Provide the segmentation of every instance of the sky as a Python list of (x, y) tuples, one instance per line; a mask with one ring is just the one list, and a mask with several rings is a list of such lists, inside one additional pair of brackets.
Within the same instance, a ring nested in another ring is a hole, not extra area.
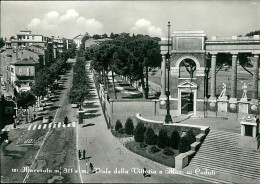
[(84, 34), (87, 32), (91, 35), (95, 34), (112, 33), (120, 33), (125, 32), (139, 34), (147, 34), (151, 36), (167, 37), (167, 25), (169, 20), (171, 23), (171, 31), (182, 30), (204, 30), (208, 37), (213, 36), (218, 36), (227, 37), (235, 35), (244, 35), (251, 31), (260, 30), (260, 0), (246, 1), (232, 1), (194, 0), (192, 1), (1, 1), (1, 37), (5, 37), (8, 39), (12, 36), (17, 34), (21, 30), (27, 29), (39, 34), (50, 36), (58, 36), (68, 38), (72, 38), (80, 34)]

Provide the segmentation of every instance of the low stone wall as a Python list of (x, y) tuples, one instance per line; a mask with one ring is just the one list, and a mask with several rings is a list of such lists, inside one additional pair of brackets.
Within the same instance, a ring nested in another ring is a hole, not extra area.
[(141, 122), (144, 123), (145, 127), (149, 127), (153, 128), (154, 132), (158, 135), (160, 128), (165, 128), (167, 131), (169, 137), (173, 131), (178, 131), (181, 136), (182, 132), (186, 132), (191, 129), (196, 137), (196, 142), (194, 142), (191, 146), (191, 150), (187, 152), (179, 154), (179, 155), (175, 157), (175, 167), (177, 170), (181, 170), (188, 165), (191, 160), (195, 155), (199, 149), (204, 140), (206, 136), (209, 132), (210, 128), (206, 126), (201, 126), (185, 124), (178, 123), (170, 124), (164, 124), (163, 121), (159, 121), (151, 120), (141, 117), (141, 114), (136, 114), (136, 116), (137, 122)]
[(195, 136), (196, 136), (204, 132), (208, 131), (208, 127), (204, 126), (198, 126), (187, 124), (178, 123), (168, 124), (164, 124), (163, 121), (150, 120), (142, 117), (140, 113), (136, 114), (136, 118), (135, 125), (139, 122), (140, 122), (144, 123), (145, 127), (149, 127), (153, 128), (154, 131), (157, 135), (162, 127), (165, 127), (168, 133), (168, 136), (170, 136), (173, 131), (178, 131), (181, 136), (182, 131), (183, 132), (186, 132), (191, 129), (192, 129), (193, 132)]

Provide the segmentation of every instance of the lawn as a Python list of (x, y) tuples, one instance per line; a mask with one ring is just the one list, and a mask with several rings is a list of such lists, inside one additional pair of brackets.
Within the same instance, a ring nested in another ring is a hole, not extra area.
[(152, 146), (153, 145), (148, 145), (144, 148), (142, 148), (140, 147), (140, 143), (133, 141), (126, 144), (125, 147), (131, 151), (137, 154), (145, 157), (149, 159), (167, 166), (174, 168), (175, 166), (175, 158), (179, 153), (179, 151), (177, 150), (172, 150), (174, 151), (174, 155), (172, 156), (168, 156), (164, 154), (163, 155), (163, 150), (159, 151), (160, 152), (154, 153), (154, 154), (149, 151)]
[(116, 131), (113, 129), (111, 129), (111, 132), (115, 137), (120, 138), (133, 137), (133, 135), (129, 135), (125, 133), (120, 133)]
[[(248, 89), (247, 87), (248, 91), (247, 94), (248, 98), (251, 98), (252, 92), (252, 76), (248, 73), (242, 70), (239, 70), (237, 74), (237, 97), (240, 98), (241, 98), (243, 93), (242, 87), (246, 82)], [(222, 86), (223, 82), (226, 83), (227, 87), (227, 92), (226, 90), (227, 95), (230, 95), (231, 89), (231, 71), (219, 71), (217, 74), (216, 85), (217, 89), (216, 90), (216, 94), (218, 95), (220, 94), (222, 90)], [(161, 70), (159, 69), (157, 69), (150, 72), (149, 73), (149, 81), (151, 81), (155, 83), (160, 85), (161, 83)], [(208, 88), (209, 90), (209, 96), (210, 94), (210, 78), (209, 80)], [(260, 89), (259, 91), (259, 97), (260, 95)], [(212, 73), (209, 73), (209, 77), (211, 74)], [(259, 87), (260, 85), (260, 80), (259, 82)]]

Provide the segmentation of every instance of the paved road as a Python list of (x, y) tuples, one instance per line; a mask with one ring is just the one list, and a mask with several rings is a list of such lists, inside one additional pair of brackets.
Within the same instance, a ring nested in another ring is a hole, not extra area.
[[(140, 183), (203, 183), (203, 181), (188, 177), (172, 173), (173, 174), (165, 174), (168, 168), (158, 163), (152, 161), (127, 150), (118, 139), (111, 135), (111, 131), (107, 128), (98, 97), (96, 97), (90, 101), (95, 101), (97, 111), (95, 115), (91, 118), (85, 120), (84, 124), (78, 125), (77, 130), (77, 144), (78, 148), (82, 150), (85, 149), (87, 153), (87, 157), (91, 157), (89, 162), (93, 163), (94, 167), (99, 169), (99, 173), (90, 174), (82, 173), (86, 168), (84, 159), (79, 161), (80, 174), (81, 182), (88, 183), (99, 183), (103, 182), (110, 183), (120, 182), (125, 183), (133, 182)], [(144, 178), (139, 169), (147, 168), (149, 171), (153, 172), (150, 177)], [(120, 170), (121, 174), (120, 172), (115, 173), (116, 170)], [(136, 174), (133, 172), (135, 167)], [(159, 173), (161, 170), (162, 174)]]
[[(9, 136), (13, 142), (8, 145), (3, 145), (1, 151), (1, 178), (3, 182), (18, 183), (24, 182), (31, 183), (40, 183), (55, 182), (59, 181), (63, 183), (78, 183), (79, 181), (78, 174), (72, 173), (29, 173), (23, 172), (21, 171), (23, 167), (27, 167), (31, 169), (47, 169), (51, 170), (56, 169), (64, 170), (64, 168), (77, 168), (76, 149), (76, 127), (74, 122), (76, 119), (76, 110), (72, 109), (67, 97), (67, 94), (71, 86), (72, 80), (72, 70), (64, 76), (62, 80), (64, 85), (57, 96), (56, 101), (51, 105), (48, 113), (54, 117), (53, 121), (48, 127), (41, 124), (41, 122), (37, 121), (31, 124), (26, 124), (20, 127), (22, 129), (12, 130), (11, 131)], [(69, 117), (70, 124), (66, 126), (59, 122), (62, 122), (65, 115)], [(70, 60), (71, 64), (76, 60)], [(53, 122), (58, 122), (56, 126)]]

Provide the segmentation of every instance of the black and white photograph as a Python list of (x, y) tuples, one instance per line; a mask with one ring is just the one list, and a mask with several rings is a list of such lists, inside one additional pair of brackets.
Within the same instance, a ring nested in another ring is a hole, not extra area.
[(260, 184), (260, 4), (260, 0), (197, 0), (125, 1), (121, 0), (107, 1), (82, 0), (68, 1), (56, 0), (52, 1), (2, 0), (0, 4), (0, 115), (0, 165), (1, 183), (170, 183), (181, 183), (198, 184), (202, 183), (247, 184)]

